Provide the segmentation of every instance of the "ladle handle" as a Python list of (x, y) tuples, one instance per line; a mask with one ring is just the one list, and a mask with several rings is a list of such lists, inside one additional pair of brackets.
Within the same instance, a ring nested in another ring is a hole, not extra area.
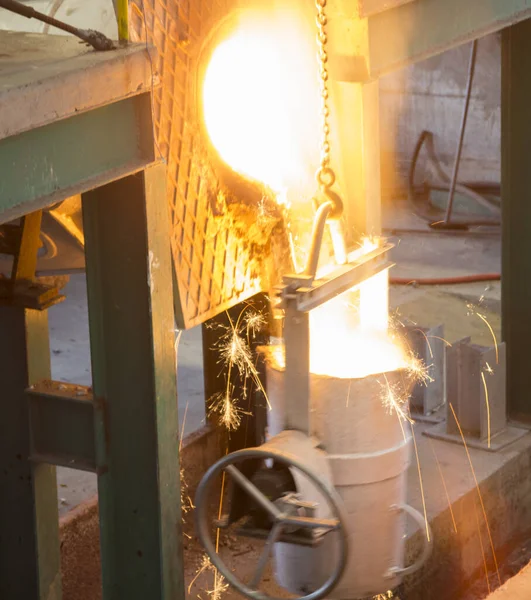
[(405, 512), (408, 515), (420, 526), (421, 530), (427, 527), (427, 536), (422, 536), (423, 544), (423, 548), (420, 557), (411, 565), (407, 567), (392, 567), (388, 570), (387, 575), (388, 578), (397, 577), (404, 577), (413, 574), (423, 567), (430, 555), (432, 550), (432, 535), (430, 526), (426, 522), (424, 516), (418, 511), (405, 503), (400, 505), (394, 505), (391, 509)]

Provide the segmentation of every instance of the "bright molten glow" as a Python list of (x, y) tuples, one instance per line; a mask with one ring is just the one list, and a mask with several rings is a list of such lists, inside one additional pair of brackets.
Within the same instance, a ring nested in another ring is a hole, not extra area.
[(204, 118), (210, 139), (220, 156), (234, 171), (265, 184), (279, 193), (313, 179), (315, 168), (315, 154), (318, 148), (319, 109), (317, 72), (314, 35), (306, 35), (300, 20), (286, 15), (271, 14), (260, 18), (248, 16), (240, 22), (230, 37), (215, 48), (207, 68), (203, 85), (203, 104)]
[[(310, 313), (310, 369), (313, 374), (342, 378), (361, 378), (369, 375), (410, 367), (409, 362), (402, 348), (388, 336), (388, 272), (384, 271), (368, 280), (358, 287), (335, 298)], [(359, 252), (360, 256), (376, 248), (377, 244), (366, 240)]]

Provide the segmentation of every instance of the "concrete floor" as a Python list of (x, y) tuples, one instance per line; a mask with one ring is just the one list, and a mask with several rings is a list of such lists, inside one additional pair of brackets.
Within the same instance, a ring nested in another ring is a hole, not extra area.
[(486, 600), (529, 600), (531, 597), (531, 564), (530, 564), (519, 573), (490, 595)]

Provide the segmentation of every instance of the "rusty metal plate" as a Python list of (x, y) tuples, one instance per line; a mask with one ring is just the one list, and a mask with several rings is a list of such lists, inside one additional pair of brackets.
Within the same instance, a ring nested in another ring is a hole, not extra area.
[(130, 4), (130, 27), (132, 41), (145, 41), (157, 49), (152, 58), (155, 132), (160, 155), (167, 164), (167, 186), (171, 225), (171, 242), (176, 281), (175, 292), (176, 314), (179, 327), (187, 328), (197, 325), (259, 292), (269, 290), (276, 281), (277, 275), (289, 255), (281, 212), (267, 192), (239, 179), (234, 173), (223, 173), (209, 146), (199, 113), (197, 98), (198, 75), (201, 65), (200, 56), (206, 40), (232, 11), (250, 3), (218, 0), (133, 0)]

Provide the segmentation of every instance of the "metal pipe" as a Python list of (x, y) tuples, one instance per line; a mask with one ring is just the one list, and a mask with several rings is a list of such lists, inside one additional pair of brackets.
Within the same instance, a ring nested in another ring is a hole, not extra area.
[(279, 519), (282, 513), (273, 502), (272, 502), (246, 477), (233, 465), (229, 464), (225, 470), (240, 487), (244, 490), (274, 519)]
[(450, 187), (445, 219), (446, 224), (450, 222), (457, 182), (466, 125), (468, 114), (475, 68), (477, 51), (477, 39), (472, 42), (469, 62), (467, 86), (460, 131), (456, 154)]
[(324, 202), (317, 209), (313, 226), (311, 244), (308, 258), (305, 270), (304, 271), (304, 275), (315, 278), (317, 270), (324, 232), (325, 226), (330, 213), (333, 209), (333, 205), (332, 202)]

